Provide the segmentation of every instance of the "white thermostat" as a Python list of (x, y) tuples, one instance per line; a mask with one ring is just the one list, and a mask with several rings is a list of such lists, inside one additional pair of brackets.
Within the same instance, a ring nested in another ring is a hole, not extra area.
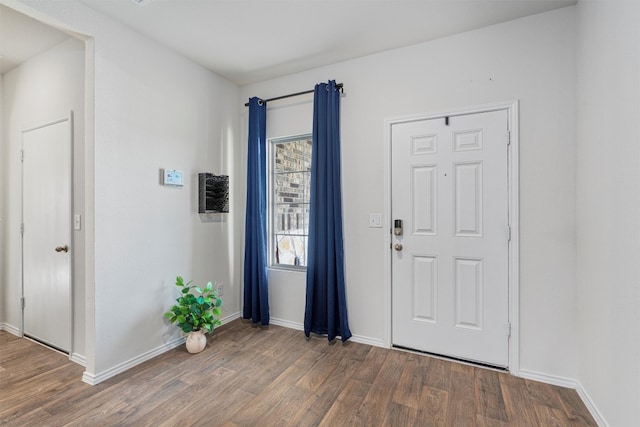
[(169, 169), (164, 169), (163, 178), (163, 182), (165, 186), (184, 186), (183, 176), (183, 172), (179, 170)]

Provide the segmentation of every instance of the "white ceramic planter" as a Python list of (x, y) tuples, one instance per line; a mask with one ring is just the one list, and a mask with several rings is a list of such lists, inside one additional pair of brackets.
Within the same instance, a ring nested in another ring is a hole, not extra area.
[(186, 348), (189, 353), (198, 353), (204, 350), (205, 346), (206, 346), (207, 340), (203, 330), (199, 330), (197, 331), (193, 331), (188, 334), (186, 341)]

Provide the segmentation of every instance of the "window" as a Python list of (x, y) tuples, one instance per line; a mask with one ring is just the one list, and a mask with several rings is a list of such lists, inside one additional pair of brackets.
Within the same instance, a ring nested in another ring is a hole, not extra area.
[(311, 150), (312, 140), (311, 135), (303, 135), (294, 137), (274, 139), (270, 140), (270, 190), (269, 211), (270, 225), (269, 230), (270, 242), (269, 246), (271, 267), (277, 267), (302, 268), (307, 266), (307, 247), (309, 220), (310, 177), (311, 163)]

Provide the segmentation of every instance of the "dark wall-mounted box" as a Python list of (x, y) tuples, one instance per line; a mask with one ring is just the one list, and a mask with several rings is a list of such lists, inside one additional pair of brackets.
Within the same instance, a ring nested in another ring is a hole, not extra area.
[(209, 173), (198, 173), (199, 191), (199, 196), (198, 213), (229, 213), (229, 177), (226, 175), (216, 175)]

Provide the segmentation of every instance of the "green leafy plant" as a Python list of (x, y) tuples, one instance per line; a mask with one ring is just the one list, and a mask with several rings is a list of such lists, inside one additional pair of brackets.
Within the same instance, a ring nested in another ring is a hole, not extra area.
[(212, 332), (215, 326), (222, 325), (218, 318), (221, 314), (222, 301), (217, 294), (217, 289), (209, 281), (204, 289), (194, 285), (191, 285), (191, 281), (185, 283), (182, 277), (177, 276), (175, 285), (181, 289), (181, 296), (175, 300), (178, 302), (168, 312), (164, 313), (164, 317), (168, 319), (172, 324), (176, 324), (183, 332), (187, 333), (203, 329), (206, 332)]

